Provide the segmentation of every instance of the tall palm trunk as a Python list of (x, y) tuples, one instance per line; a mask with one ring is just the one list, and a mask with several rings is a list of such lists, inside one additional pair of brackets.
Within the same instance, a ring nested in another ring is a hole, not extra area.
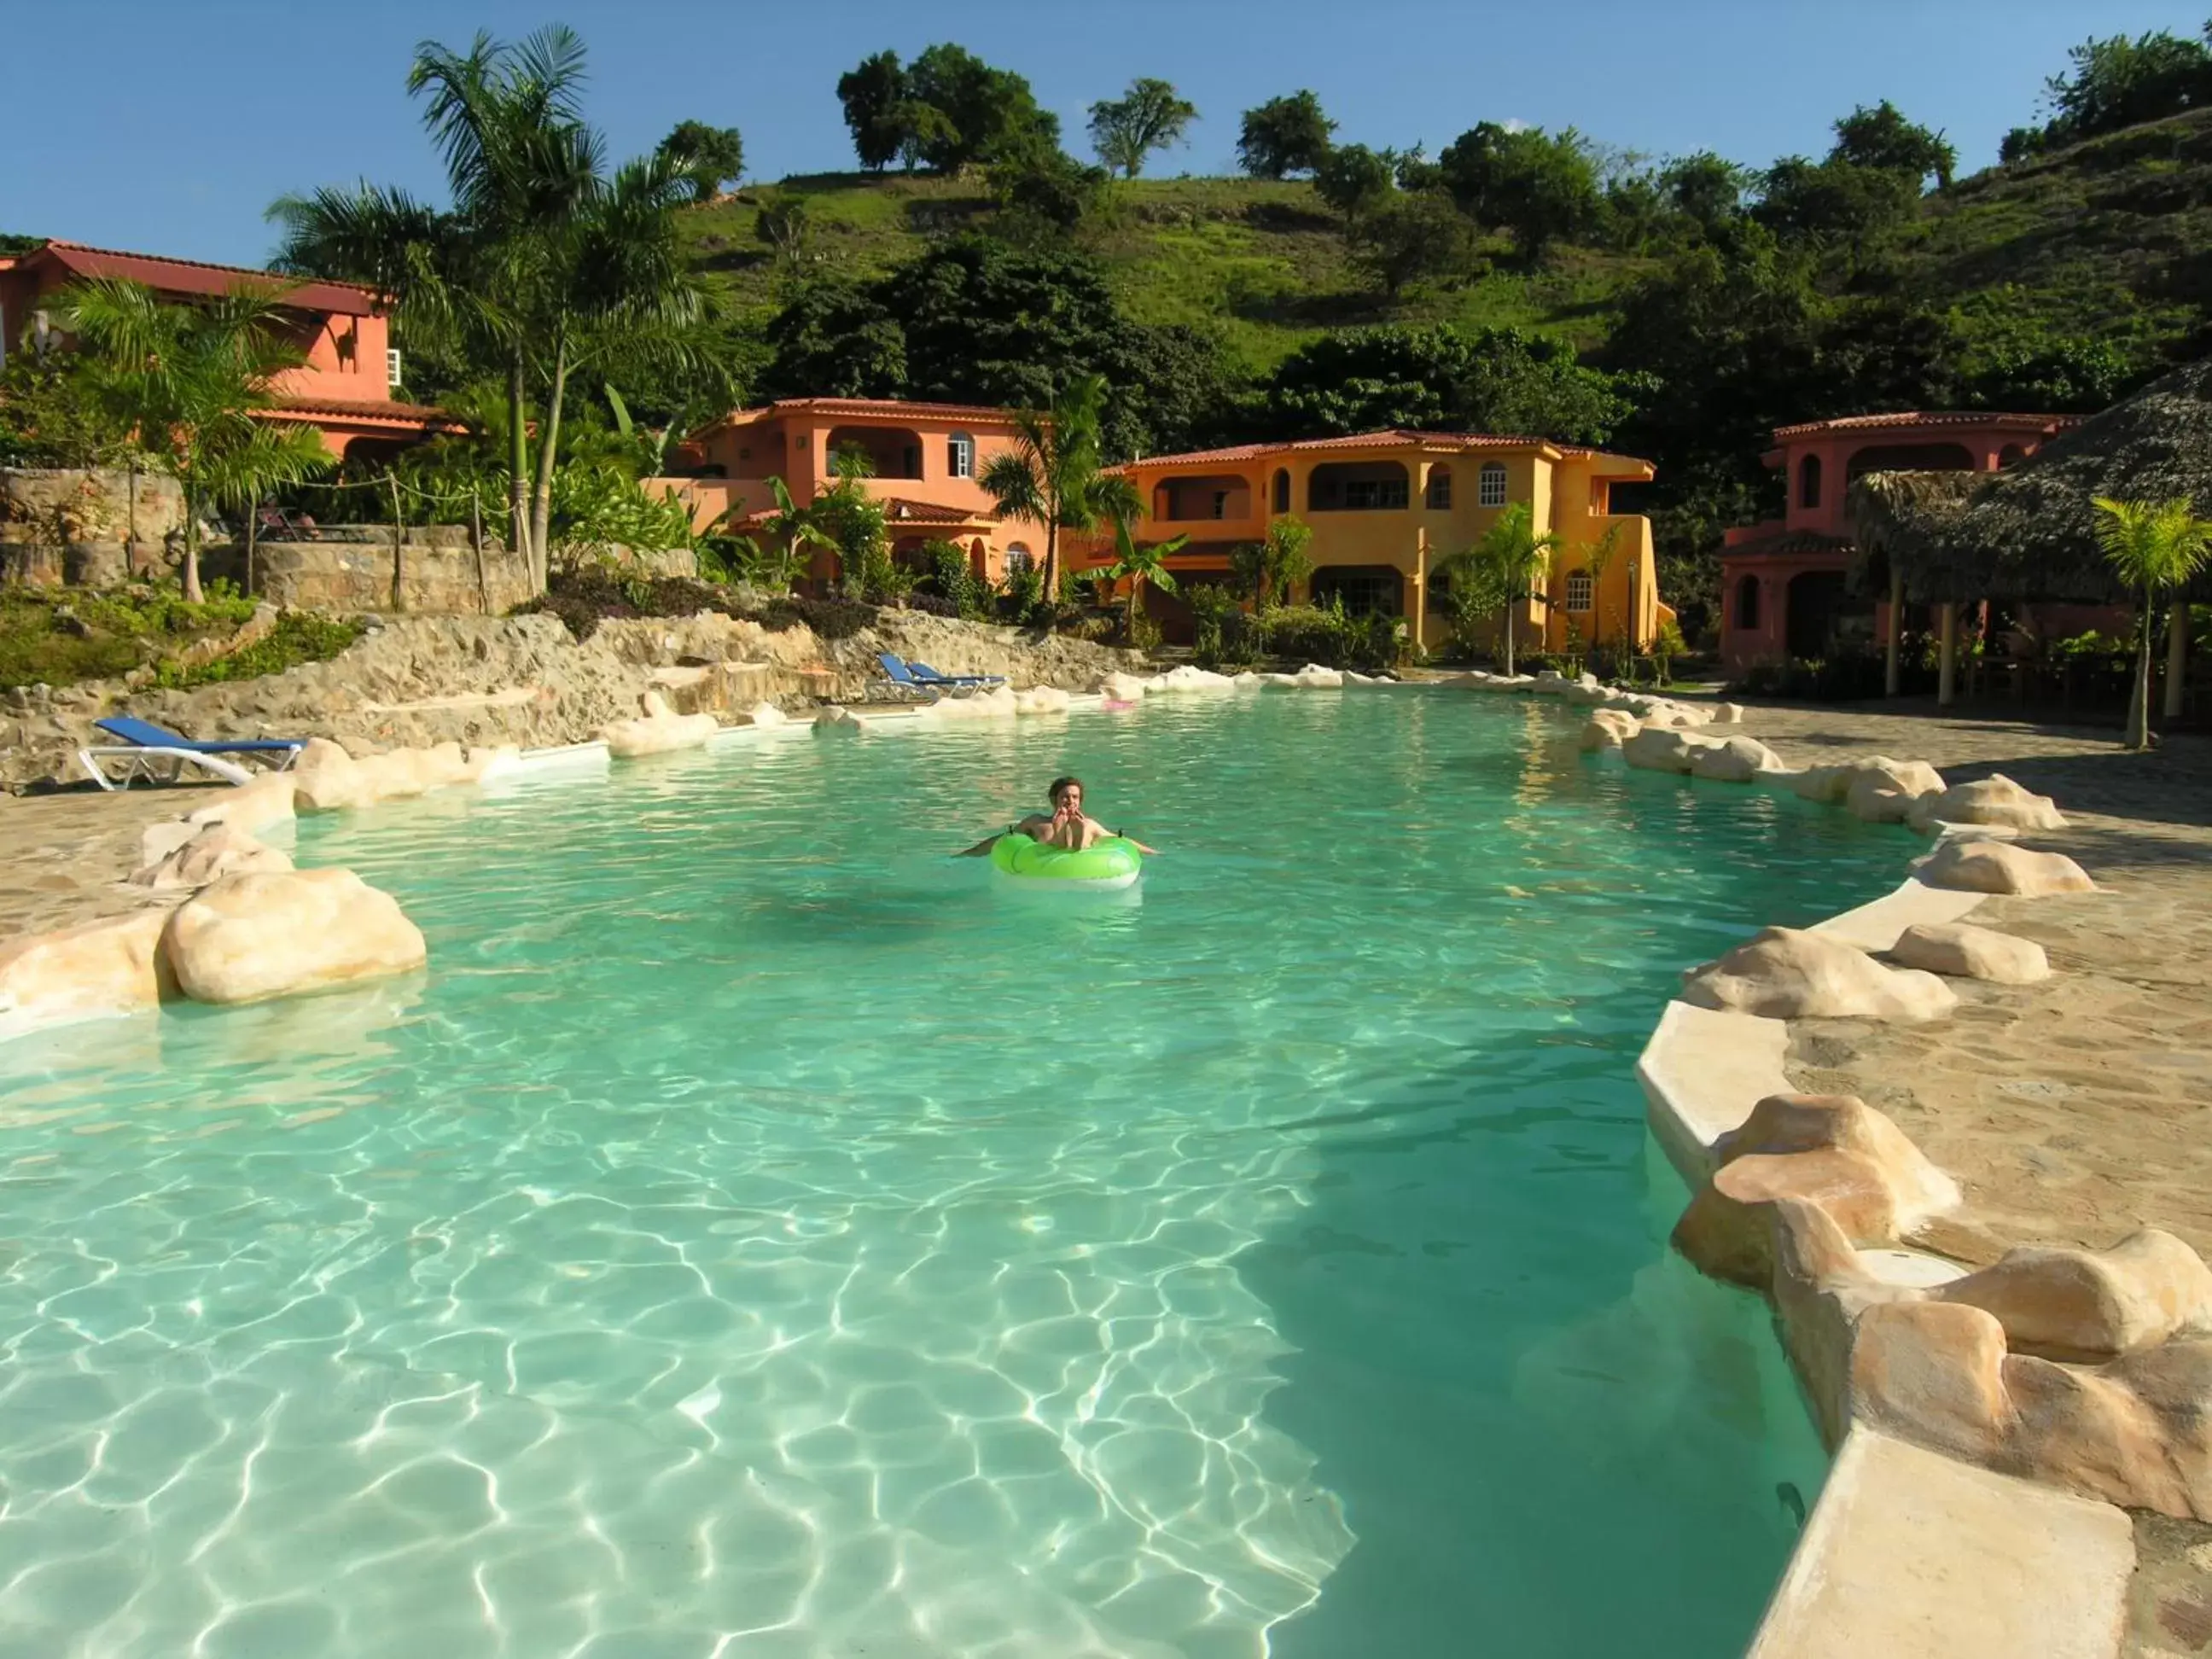
[(544, 592), (550, 582), (550, 497), (568, 366), (564, 329), (556, 347), (554, 371), (538, 457), (532, 494), (531, 528), (538, 592)]
[(533, 595), (543, 591), (536, 553), (531, 544), (527, 502), (528, 454), (524, 356), (519, 344), (509, 359), (507, 391), (510, 459), (508, 486), (511, 550), (523, 558)]
[(1042, 593), (1046, 603), (1056, 603), (1058, 592), (1058, 562), (1057, 534), (1060, 510), (1056, 501), (1046, 525), (1047, 549), (1043, 575)]
[(1504, 672), (1510, 678), (1514, 674), (1515, 641), (1513, 602), (1509, 600), (1504, 613)]
[(2150, 690), (2152, 673), (2154, 605), (2153, 590), (2147, 586), (2142, 590), (2138, 631), (2138, 658), (2135, 681), (2131, 690), (2130, 709), (2124, 741), (2128, 748), (2142, 750), (2148, 748)]

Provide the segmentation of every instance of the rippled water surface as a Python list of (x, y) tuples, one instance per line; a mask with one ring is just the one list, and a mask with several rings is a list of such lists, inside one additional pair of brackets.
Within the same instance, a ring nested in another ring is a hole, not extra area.
[[(302, 826), (301, 861), (347, 864), (399, 896), (431, 940), (428, 976), (314, 1000), (76, 1028), (0, 1048), (0, 1659), (824, 1656), (1715, 1656), (1741, 1644), (1818, 1484), (1821, 1458), (1756, 1301), (1696, 1280), (1663, 1248), (1680, 1195), (1648, 1149), (1632, 1062), (1677, 970), (1766, 921), (1808, 921), (1893, 882), (1906, 843), (1790, 798), (1636, 773), (1577, 755), (1558, 714), (1413, 690), (1270, 696), (928, 734), (774, 741), (496, 795), (461, 792)], [(1066, 769), (1085, 775), (1097, 814), (1166, 849), (1130, 896), (1044, 900), (947, 851), (1022, 811)]]

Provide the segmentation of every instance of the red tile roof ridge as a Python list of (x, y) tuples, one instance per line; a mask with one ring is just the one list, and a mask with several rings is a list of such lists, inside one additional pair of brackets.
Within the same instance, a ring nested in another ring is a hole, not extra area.
[(386, 399), (345, 400), (304, 395), (292, 396), (279, 394), (272, 408), (284, 413), (314, 413), (432, 422), (458, 427), (464, 423), (439, 408)]
[(1990, 424), (2014, 427), (2068, 428), (2079, 424), (2083, 417), (2076, 415), (2014, 411), (1917, 410), (1883, 412), (1795, 423), (1771, 429), (1776, 439), (1829, 430), (1875, 429), (1918, 425), (1936, 426)]
[(1367, 447), (1434, 445), (1458, 452), (1490, 448), (1551, 447), (1565, 456), (1578, 458), (1613, 456), (1614, 453), (1532, 435), (1447, 432), (1411, 428), (1382, 428), (1363, 433), (1319, 438), (1253, 442), (1206, 450), (1142, 457), (1127, 465), (1187, 465), (1194, 462), (1250, 459), (1269, 453)]
[(355, 289), (374, 297), (378, 292), (373, 286), (343, 279), (314, 276), (300, 276), (262, 268), (247, 267), (137, 251), (110, 248), (62, 238), (47, 238), (42, 247), (64, 249), (109, 257), (135, 259), (259, 277), (280, 283), (323, 285)]
[(957, 416), (971, 418), (1011, 422), (1019, 411), (1006, 407), (901, 399), (823, 397), (780, 398), (765, 404), (732, 410), (702, 430), (744, 419), (757, 419), (781, 411), (818, 410), (831, 412), (873, 413), (893, 415), (909, 413)]

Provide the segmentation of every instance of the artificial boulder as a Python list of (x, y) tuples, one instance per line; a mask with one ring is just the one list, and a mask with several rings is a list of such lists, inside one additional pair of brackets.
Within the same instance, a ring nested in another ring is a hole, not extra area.
[(1141, 683), (1144, 690), (1150, 693), (1227, 693), (1236, 690), (1236, 682), (1229, 677), (1185, 664)]
[(2094, 884), (2075, 860), (2062, 854), (2033, 851), (2006, 842), (1984, 839), (1948, 839), (1918, 866), (1917, 877), (1926, 885), (1960, 890), (2027, 896), (2094, 890)]
[(1780, 760), (1770, 748), (1747, 737), (1732, 737), (1712, 741), (1697, 748), (1690, 757), (1690, 775), (1705, 780), (1745, 783), (1762, 775), (1783, 770)]
[(781, 708), (773, 702), (763, 701), (755, 705), (744, 713), (744, 719), (752, 726), (763, 729), (781, 726), (789, 724), (789, 718)]
[(1036, 686), (1014, 693), (1016, 714), (1024, 715), (1065, 714), (1070, 709), (1071, 696), (1065, 690), (1053, 686)]
[(1956, 1005), (1955, 994), (1933, 974), (1883, 967), (1863, 952), (1820, 933), (1771, 927), (1715, 962), (1689, 971), (1680, 998), (1694, 1006), (1775, 1018), (1858, 1018), (1917, 1023), (1947, 1016)]
[(1135, 676), (1120, 672), (1109, 672), (1102, 677), (1098, 688), (1100, 694), (1109, 702), (1134, 702), (1141, 701), (1148, 689), (1148, 681)]
[(1846, 809), (1863, 821), (1880, 823), (1905, 823), (1909, 818), (1916, 801), (1924, 796), (1940, 794), (1945, 787), (1940, 774), (1923, 762), (1898, 762), (1882, 757), (1853, 769), (1843, 797)]
[(2143, 1229), (2103, 1252), (2063, 1248), (2015, 1248), (1997, 1262), (1941, 1288), (1940, 1299), (1983, 1309), (2001, 1322), (2011, 1349), (2052, 1359), (2098, 1362), (2152, 1346), (2185, 1329), (2203, 1329), (2212, 1323), (2212, 1271), (2183, 1240), (2161, 1231)]
[(1647, 726), (1621, 743), (1623, 757), (1628, 764), (1640, 769), (1686, 774), (1703, 740), (1691, 738), (1679, 730)]
[(1887, 954), (1896, 965), (1954, 977), (1965, 977), (2005, 984), (2029, 984), (2049, 977), (2051, 970), (2044, 948), (2033, 941), (1963, 922), (1912, 925), (1905, 928)]
[(657, 691), (648, 691), (641, 696), (641, 717), (609, 723), (598, 733), (614, 757), (633, 758), (701, 747), (720, 728), (714, 714), (677, 715)]
[(157, 951), (167, 916), (164, 910), (148, 909), (0, 943), (0, 1036), (47, 1025), (130, 1013), (155, 1007), (171, 988)]
[(173, 913), (161, 937), (161, 951), (184, 994), (203, 1002), (241, 1003), (302, 993), (421, 968), (428, 957), (423, 936), (390, 896), (368, 886), (349, 869), (314, 870), (226, 877), (204, 890)]
[(1782, 781), (1792, 792), (1803, 799), (1826, 804), (1834, 804), (1841, 800), (1852, 779), (1852, 769), (1847, 766), (1829, 765), (1811, 767), (1786, 775)]
[(259, 775), (246, 785), (228, 792), (209, 804), (186, 815), (185, 823), (196, 826), (222, 822), (252, 836), (272, 825), (295, 820), (296, 781), (289, 771)]
[(1937, 793), (1920, 796), (1912, 803), (1909, 822), (1923, 831), (1939, 823), (2002, 826), (2030, 832), (2064, 829), (2065, 822), (2051, 797), (2034, 794), (2001, 774), (1950, 787)]
[(1627, 740), (1635, 737), (1640, 729), (1639, 722), (1634, 716), (1619, 709), (1598, 708), (1592, 712), (1581, 734), (1580, 747), (1586, 751), (1621, 748)]
[(202, 888), (228, 875), (254, 872), (282, 872), (293, 868), (289, 857), (224, 821), (201, 826), (187, 840), (155, 861), (139, 869), (129, 878), (133, 884), (160, 890)]
[(335, 742), (318, 738), (308, 739), (290, 771), (297, 807), (312, 812), (362, 807), (373, 804), (376, 797), (371, 779), (363, 775), (349, 752)]

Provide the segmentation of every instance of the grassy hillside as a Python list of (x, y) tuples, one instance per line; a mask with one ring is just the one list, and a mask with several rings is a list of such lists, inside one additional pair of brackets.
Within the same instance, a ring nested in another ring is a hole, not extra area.
[[(1984, 172), (1929, 198), (1899, 239), (1907, 285), (1936, 301), (1972, 302), (2063, 333), (2104, 335), (2152, 357), (2165, 355), (2203, 325), (2212, 296), (2212, 109), (2104, 137), (2036, 161)], [(1583, 247), (1561, 249), (1541, 271), (1520, 271), (1503, 241), (1492, 246), (1489, 274), (1449, 289), (1418, 290), (1389, 307), (1348, 265), (1338, 221), (1306, 183), (1177, 177), (1117, 185), (1111, 215), (1084, 238), (1103, 258), (1129, 314), (1139, 321), (1207, 324), (1247, 368), (1264, 369), (1322, 330), (1385, 321), (1534, 326), (1593, 347), (1604, 340), (1620, 296), (1651, 261)], [(756, 234), (763, 206), (803, 199), (812, 227), (803, 270), (874, 276), (938, 237), (987, 219), (993, 208), (976, 179), (850, 173), (798, 176), (687, 212), (685, 233), (701, 264), (755, 320), (774, 311), (780, 278), (775, 253)]]

